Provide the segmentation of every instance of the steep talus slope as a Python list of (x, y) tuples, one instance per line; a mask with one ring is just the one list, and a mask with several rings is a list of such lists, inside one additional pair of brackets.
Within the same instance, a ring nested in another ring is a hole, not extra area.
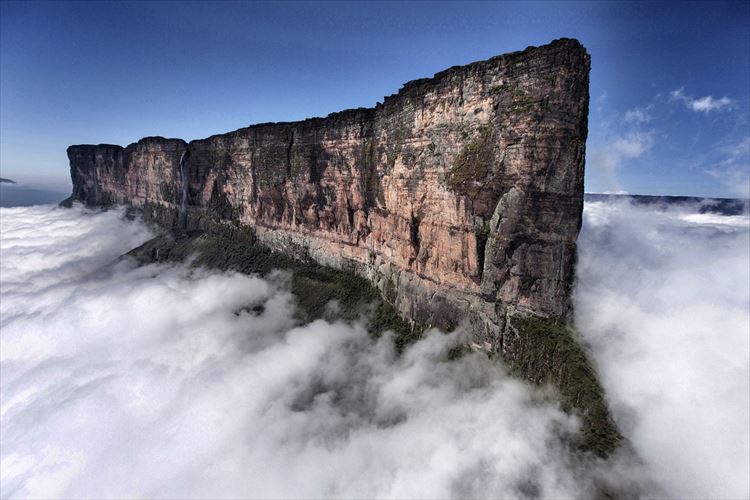
[[(580, 408), (587, 426), (604, 427), (610, 449), (618, 439), (594, 374), (576, 342), (537, 342), (537, 337), (565, 332), (583, 204), (584, 153), (587, 132), (589, 55), (576, 40), (563, 39), (542, 46), (443, 71), (430, 78), (411, 82), (373, 108), (350, 110), (300, 122), (262, 124), (188, 143), (181, 140), (150, 137), (124, 148), (110, 145), (71, 146), (68, 150), (74, 187), (72, 199), (91, 205), (126, 204), (142, 210), (146, 218), (174, 231), (203, 231), (224, 234), (228, 228), (250, 228), (253, 241), (279, 253), (355, 274), (370, 281), (401, 317), (420, 327), (437, 326), (446, 329), (465, 324), (475, 348), (501, 355), (528, 380), (557, 384), (571, 408)], [(596, 422), (587, 416), (594, 405), (606, 409)], [(571, 363), (586, 363), (584, 370), (570, 370)]]

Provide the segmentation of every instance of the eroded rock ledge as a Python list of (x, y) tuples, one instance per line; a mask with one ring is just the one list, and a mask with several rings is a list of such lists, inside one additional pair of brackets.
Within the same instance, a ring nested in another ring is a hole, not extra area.
[[(284, 255), (311, 259), (322, 265), (349, 271), (369, 280), (404, 319), (420, 325), (450, 329), (461, 323), (468, 325), (475, 346), (503, 356), (517, 366), (525, 364), (564, 371), (547, 351), (547, 360), (530, 360), (524, 342), (535, 342), (512, 319), (531, 317), (561, 325), (569, 315), (577, 239), (582, 217), (585, 140), (587, 135), (589, 56), (576, 40), (562, 39), (545, 45), (442, 71), (432, 78), (413, 81), (373, 108), (349, 110), (298, 122), (261, 124), (191, 142), (150, 136), (126, 147), (107, 145), (80, 145), (68, 147), (73, 187), (72, 199), (94, 206), (125, 204), (142, 210), (146, 219), (176, 231), (226, 232), (227, 228), (250, 228), (254, 240)], [(561, 373), (525, 375), (536, 381), (552, 380), (560, 386)]]

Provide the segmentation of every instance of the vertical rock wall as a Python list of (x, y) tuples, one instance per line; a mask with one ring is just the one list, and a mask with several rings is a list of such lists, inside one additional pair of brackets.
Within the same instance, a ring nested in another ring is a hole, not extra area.
[(142, 209), (146, 217), (172, 229), (207, 229), (225, 225), (252, 226), (258, 239), (277, 250), (314, 259), (324, 265), (349, 269), (369, 279), (404, 317), (424, 325), (451, 327), (464, 320), (471, 324), (476, 343), (493, 350), (502, 350), (507, 315), (520, 313), (543, 317), (564, 317), (569, 314), (576, 239), (581, 225), (585, 144), (587, 133), (589, 56), (576, 40), (562, 39), (546, 45), (447, 70), (427, 79), (413, 81), (372, 109), (355, 109), (298, 122), (262, 124), (188, 143), (178, 139), (146, 138), (130, 146), (92, 145), (71, 146), (68, 150), (74, 187), (72, 198), (89, 205), (125, 204)]

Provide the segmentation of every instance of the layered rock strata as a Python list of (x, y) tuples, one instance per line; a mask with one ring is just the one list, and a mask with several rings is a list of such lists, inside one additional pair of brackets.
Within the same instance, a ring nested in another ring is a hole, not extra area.
[(360, 108), (298, 122), (260, 124), (194, 142), (150, 136), (128, 146), (82, 145), (68, 147), (73, 187), (72, 199), (91, 205), (124, 204), (141, 209), (146, 217), (169, 228), (210, 230), (219, 226), (246, 226), (252, 228), (258, 240), (276, 250), (336, 268), (347, 269), (370, 280), (403, 317), (421, 325), (448, 328), (467, 321), (476, 344), (496, 352), (505, 352), (506, 318), (515, 313), (549, 318), (569, 315), (577, 236), (581, 224), (585, 143), (587, 132), (589, 55), (576, 40), (562, 39), (546, 45), (443, 71), (431, 78), (408, 82), (398, 93), (369, 109)]

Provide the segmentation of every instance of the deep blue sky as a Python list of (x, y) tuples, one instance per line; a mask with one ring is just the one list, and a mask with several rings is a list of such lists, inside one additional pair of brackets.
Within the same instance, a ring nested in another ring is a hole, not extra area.
[(353, 107), (371, 106), (409, 80), (430, 76), (443, 69), (568, 36), (579, 39), (592, 54), (590, 133), (588, 144), (586, 190), (594, 192), (625, 190), (632, 193), (748, 197), (750, 175), (750, 2), (657, 3), (611, 2), (445, 3), (272, 3), (120, 3), (0, 2), (0, 8), (0, 176), (28, 182), (68, 183), (67, 145), (77, 143), (129, 143), (149, 134), (194, 139), (260, 122), (296, 120)]

